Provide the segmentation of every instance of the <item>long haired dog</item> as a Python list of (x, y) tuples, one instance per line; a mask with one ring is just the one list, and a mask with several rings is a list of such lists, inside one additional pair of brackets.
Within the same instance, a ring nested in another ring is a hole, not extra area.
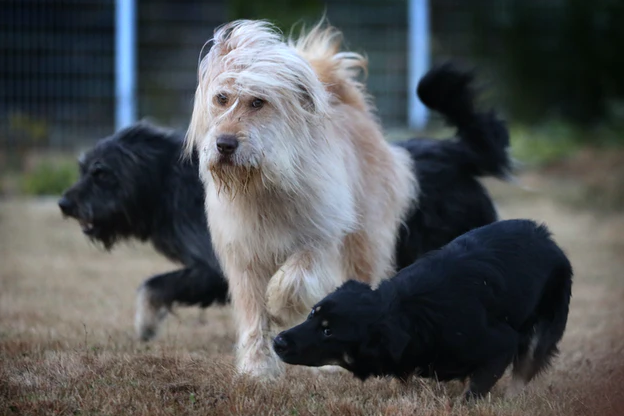
[(203, 189), (197, 173), (197, 156), (193, 154), (192, 161), (181, 161), (184, 135), (140, 122), (100, 141), (80, 159), (80, 178), (58, 201), (63, 214), (78, 220), (85, 235), (109, 249), (122, 240), (136, 239), (151, 242), (156, 250), (171, 260), (184, 265), (183, 269), (157, 275), (146, 280), (139, 289), (136, 304), (135, 327), (140, 340), (148, 340), (155, 336), (160, 323), (174, 304), (197, 305), (204, 308), (214, 303), (226, 303), (228, 295), (228, 287), (213, 252), (204, 212)]
[(352, 276), (373, 285), (393, 273), (395, 244), (399, 226), (416, 196), (417, 185), (409, 155), (404, 149), (392, 147), (385, 141), (363, 87), (356, 79), (358, 72), (367, 66), (361, 55), (340, 51), (341, 35), (337, 30), (320, 24), (298, 39), (284, 41), (272, 26), (262, 21), (234, 21), (215, 31), (212, 48), (199, 65), (199, 83), (187, 139), (189, 148), (196, 147), (200, 155), (200, 174), (206, 191), (206, 212), (215, 250), (228, 280), (238, 326), (238, 367), (241, 372), (259, 376), (277, 375), (283, 367), (272, 350), (268, 334), (270, 319), (279, 324), (292, 323), (304, 315), (314, 303)]
[(408, 150), (415, 163), (417, 177), (420, 188), (417, 204), (401, 228), (396, 254), (397, 268), (407, 267), (415, 260), (431, 250), (438, 249), (455, 238), (470, 230), (496, 221), (498, 217), (495, 207), (486, 189), (479, 181), (479, 177), (492, 176), (505, 180), (512, 171), (511, 161), (508, 155), (509, 137), (507, 128), (494, 111), (482, 111), (476, 108), (476, 89), (474, 72), (460, 69), (451, 63), (444, 63), (433, 68), (420, 80), (417, 90), (419, 99), (431, 109), (441, 114), (450, 125), (457, 128), (456, 138), (450, 140), (414, 139), (396, 144)]
[(286, 363), (310, 366), (340, 365), (362, 380), (372, 376), (390, 375), (405, 380), (413, 373), (440, 381), (470, 378), (466, 399), (486, 395), (513, 362), (513, 378), (510, 393), (514, 393), (547, 367), (557, 352), (557, 345), (564, 333), (567, 321), (572, 283), (572, 267), (566, 256), (552, 239), (547, 228), (529, 220), (508, 220), (493, 223), (466, 233), (439, 250), (432, 251), (382, 284), (375, 290), (362, 282), (350, 281), (315, 305), (306, 321), (276, 337), (273, 347)]

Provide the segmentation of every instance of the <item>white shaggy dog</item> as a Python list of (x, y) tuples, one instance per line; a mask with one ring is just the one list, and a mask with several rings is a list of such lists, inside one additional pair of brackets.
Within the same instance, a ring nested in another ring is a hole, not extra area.
[(206, 190), (206, 210), (214, 247), (228, 279), (238, 327), (238, 367), (241, 372), (266, 377), (278, 375), (282, 368), (271, 347), (269, 328), (271, 320), (281, 326), (293, 324), (304, 317), (312, 306), (350, 277), (375, 285), (393, 272), (395, 242), (399, 226), (416, 197), (418, 188), (408, 153), (402, 149), (390, 147), (384, 139), (363, 85), (355, 80), (361, 69), (366, 70), (366, 60), (358, 54), (340, 51), (341, 35), (336, 29), (319, 24), (297, 40), (285, 41), (271, 25), (262, 21), (234, 21), (215, 31), (212, 48), (199, 65), (199, 82), (187, 138), (188, 150), (195, 146), (200, 154), (200, 174)]

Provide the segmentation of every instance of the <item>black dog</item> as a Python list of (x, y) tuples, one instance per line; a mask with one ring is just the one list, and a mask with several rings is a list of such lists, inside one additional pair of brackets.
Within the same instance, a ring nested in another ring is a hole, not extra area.
[(183, 269), (154, 276), (143, 283), (138, 292), (135, 325), (140, 339), (147, 340), (155, 336), (159, 324), (174, 303), (206, 307), (214, 302), (225, 303), (228, 297), (228, 287), (213, 252), (204, 212), (204, 191), (198, 176), (196, 154), (190, 162), (181, 160), (183, 134), (163, 130), (142, 122), (101, 141), (80, 160), (80, 179), (60, 198), (59, 205), (63, 214), (78, 219), (85, 235), (111, 249), (119, 240), (134, 238), (152, 243), (156, 250), (170, 259), (185, 265)]
[(470, 378), (466, 399), (487, 394), (512, 361), (514, 381), (523, 386), (548, 365), (557, 351), (557, 344), (565, 331), (571, 294), (572, 268), (566, 256), (551, 238), (548, 228), (528, 220), (508, 220), (494, 223), (466, 233), (439, 250), (432, 251), (374, 290), (361, 282), (349, 281), (317, 304), (305, 322), (278, 335), (274, 341), (274, 349), (285, 363), (313, 366), (332, 364), (340, 365), (362, 380), (370, 376), (392, 375), (405, 381), (413, 372), (423, 377), (434, 377), (441, 381)]
[[(58, 201), (63, 213), (80, 221), (86, 234), (110, 248), (120, 239), (133, 238), (151, 240), (157, 250), (169, 258), (184, 264), (186, 268), (179, 271), (156, 276), (146, 281), (140, 288), (135, 322), (140, 338), (146, 340), (154, 337), (159, 323), (174, 303), (206, 307), (215, 301), (222, 302), (227, 299), (227, 286), (213, 253), (203, 207), (203, 189), (198, 174), (197, 157), (189, 163), (180, 160), (184, 135), (155, 128), (145, 123), (139, 123), (100, 142), (81, 162), (81, 179)], [(481, 113), (475, 110), (471, 74), (459, 71), (447, 64), (430, 71), (421, 81), (418, 91), (420, 99), (431, 108), (443, 114), (451, 124), (457, 126), (459, 141), (416, 139), (397, 144), (407, 149), (415, 161), (420, 190), (418, 203), (400, 232), (396, 249), (397, 269), (406, 267), (427, 251), (438, 248), (469, 230), (496, 221), (497, 215), (489, 195), (477, 178), (488, 175), (503, 177), (511, 168), (506, 152), (509, 142), (506, 128), (494, 113)]]
[(396, 254), (398, 269), (406, 267), (428, 251), (439, 248), (467, 231), (490, 223), (498, 219), (498, 215), (486, 189), (480, 183), (477, 177), (490, 176), (506, 179), (512, 170), (511, 163), (507, 153), (509, 142), (508, 130), (493, 111), (480, 113), (475, 107), (474, 77), (472, 73), (458, 70), (451, 64), (447, 63), (432, 69), (419, 82), (417, 93), (421, 101), (431, 109), (441, 113), (450, 125), (457, 127), (457, 140), (412, 139), (398, 144), (408, 150), (415, 161), (416, 173), (420, 187), (417, 209), (409, 216), (404, 227), (400, 231)]

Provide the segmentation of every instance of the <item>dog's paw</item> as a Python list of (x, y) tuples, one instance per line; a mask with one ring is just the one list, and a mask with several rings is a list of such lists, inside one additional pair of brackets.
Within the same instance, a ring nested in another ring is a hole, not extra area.
[(505, 394), (506, 399), (510, 399), (514, 398), (522, 393), (527, 383), (523, 380), (518, 378), (513, 377), (507, 388)]
[(284, 372), (284, 365), (274, 354), (260, 351), (249, 351), (249, 354), (246, 354), (239, 357), (237, 368), (240, 375), (245, 375), (260, 381), (273, 381), (280, 377)]
[(134, 320), (136, 336), (142, 341), (149, 341), (156, 337), (160, 324), (166, 316), (168, 311), (165, 305), (156, 302), (153, 295), (148, 287), (144, 285), (138, 289), (136, 300), (135, 321)]
[(202, 307), (198, 309), (200, 310), (199, 311), (197, 317), (197, 323), (200, 325), (204, 325), (208, 322), (206, 318), (206, 309)]
[(326, 375), (330, 375), (342, 373), (348, 373), (348, 371), (342, 367), (335, 365), (325, 365), (327, 366), (315, 367), (306, 367), (311, 373), (316, 375), (317, 376), (325, 374)]

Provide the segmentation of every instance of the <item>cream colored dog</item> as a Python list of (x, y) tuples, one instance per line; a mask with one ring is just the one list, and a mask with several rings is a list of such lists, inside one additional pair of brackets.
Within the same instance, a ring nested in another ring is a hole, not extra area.
[(404, 150), (390, 147), (384, 139), (363, 85), (355, 77), (368, 66), (363, 56), (349, 52), (340, 52), (341, 34), (336, 29), (320, 24), (296, 40), (286, 40), (269, 24), (262, 21), (234, 21), (215, 31), (212, 48), (199, 65), (199, 81), (187, 141), (188, 150), (195, 146), (200, 154), (200, 174), (206, 190), (206, 211), (215, 249), (228, 280), (238, 327), (238, 367), (241, 372), (266, 377), (277, 375), (283, 368), (272, 350), (269, 330), (270, 320), (281, 325), (292, 325), (305, 316), (312, 305), (350, 277), (375, 285), (393, 272), (393, 256), (398, 228), (415, 198), (418, 189), (410, 157)]

